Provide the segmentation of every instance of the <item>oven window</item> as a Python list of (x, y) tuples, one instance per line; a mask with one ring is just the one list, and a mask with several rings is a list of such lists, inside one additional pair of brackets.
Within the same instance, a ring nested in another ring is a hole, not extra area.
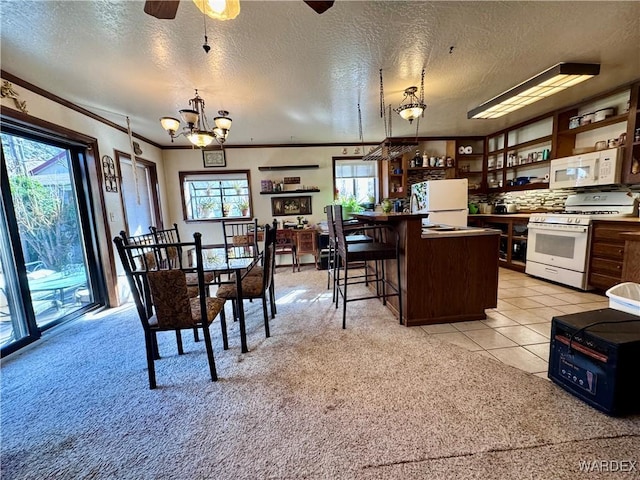
[(537, 233), (535, 237), (535, 251), (538, 253), (557, 257), (561, 257), (570, 259), (574, 258), (575, 246), (576, 237), (570, 237), (558, 235), (546, 234)]

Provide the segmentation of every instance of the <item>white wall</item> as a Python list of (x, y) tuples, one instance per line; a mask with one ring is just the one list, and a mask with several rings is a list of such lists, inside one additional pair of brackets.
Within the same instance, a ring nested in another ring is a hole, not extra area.
[[(271, 208), (272, 195), (261, 195), (261, 180), (275, 180), (295, 176), (300, 177), (301, 184), (307, 186), (317, 186), (321, 192), (300, 194), (312, 196), (312, 214), (304, 216), (311, 224), (326, 219), (324, 207), (333, 202), (332, 157), (344, 156), (343, 151), (344, 147), (273, 147), (271, 148), (226, 148), (225, 153), (227, 166), (219, 170), (250, 170), (252, 196), (253, 216), (258, 218), (260, 224), (271, 223), (273, 219), (296, 221), (296, 217), (273, 217)], [(201, 150), (193, 150), (165, 150), (163, 154), (167, 197), (171, 200), (169, 204), (163, 204), (168, 217), (168, 224), (177, 223), (182, 237), (190, 236), (195, 232), (202, 232), (205, 243), (219, 243), (223, 241), (220, 223), (208, 221), (196, 222), (184, 222), (180, 196), (179, 171), (207, 170), (214, 171), (214, 169), (204, 169)], [(278, 166), (280, 165), (319, 165), (318, 169), (279, 170), (273, 171), (259, 171), (258, 166)], [(348, 151), (351, 155), (355, 147), (348, 147)]]
[[(26, 101), (28, 115), (97, 139), (98, 152), (94, 152), (98, 168), (102, 168), (100, 160), (104, 155), (109, 155), (115, 160), (115, 150), (131, 152), (129, 139), (126, 133), (26, 89), (14, 83), (13, 89), (19, 96), (19, 101)], [(111, 242), (125, 226), (119, 193), (105, 192), (104, 184), (99, 182), (95, 171), (90, 173), (92, 194), (96, 207), (95, 213), (99, 240), (103, 246)], [(168, 203), (164, 189), (165, 180), (162, 165), (162, 151), (158, 148), (136, 138), (143, 152), (140, 157), (158, 164), (161, 201), (164, 206)], [(103, 247), (101, 261), (106, 272), (110, 271), (113, 264), (120, 271), (120, 263), (107, 255), (106, 251)], [(121, 115), (112, 114), (107, 120), (126, 128), (126, 112), (121, 112)], [(115, 292), (115, 285), (108, 284), (108, 295), (111, 303), (115, 305), (119, 299)], [(17, 110), (12, 98), (0, 98), (1, 105), (9, 109)], [(104, 210), (107, 214), (106, 228), (99, 197), (102, 190), (104, 201)], [(107, 117), (104, 112), (96, 110), (92, 112), (102, 117)]]

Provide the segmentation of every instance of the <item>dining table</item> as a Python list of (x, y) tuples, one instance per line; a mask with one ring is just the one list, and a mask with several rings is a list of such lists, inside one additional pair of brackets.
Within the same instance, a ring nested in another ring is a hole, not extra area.
[[(259, 257), (255, 258), (250, 257), (230, 258), (227, 253), (223, 244), (207, 244), (202, 246), (203, 250), (203, 265), (205, 273), (213, 273), (213, 280), (208, 284), (213, 285), (220, 285), (226, 283), (234, 283), (236, 288), (236, 296), (237, 312), (240, 332), (241, 348), (241, 352), (245, 353), (249, 352), (246, 335), (245, 313), (243, 307), (242, 284), (242, 280), (250, 269), (259, 262)], [(207, 251), (212, 252), (223, 252), (210, 255), (206, 254)], [(222, 280), (222, 276), (226, 276), (228, 280)]]

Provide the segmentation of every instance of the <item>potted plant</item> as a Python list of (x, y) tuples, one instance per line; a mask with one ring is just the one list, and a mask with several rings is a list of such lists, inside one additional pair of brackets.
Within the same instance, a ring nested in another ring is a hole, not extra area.
[(199, 204), (199, 214), (200, 218), (210, 218), (212, 215), (215, 208), (215, 202), (209, 199), (203, 199)]
[(354, 195), (347, 195), (345, 196), (340, 196), (336, 203), (342, 205), (343, 220), (344, 219), (350, 218), (352, 213), (359, 213), (363, 211), (363, 209), (356, 199)]
[(249, 203), (248, 199), (245, 197), (238, 201), (238, 208), (241, 212), (242, 216), (248, 216), (249, 212)]

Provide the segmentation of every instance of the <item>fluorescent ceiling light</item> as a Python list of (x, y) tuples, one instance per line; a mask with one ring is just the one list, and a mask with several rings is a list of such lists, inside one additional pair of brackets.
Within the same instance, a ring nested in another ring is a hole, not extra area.
[(467, 118), (487, 119), (499, 117), (532, 103), (564, 90), (569, 87), (582, 82), (599, 74), (600, 64), (564, 63), (560, 63), (482, 104), (467, 113)]

